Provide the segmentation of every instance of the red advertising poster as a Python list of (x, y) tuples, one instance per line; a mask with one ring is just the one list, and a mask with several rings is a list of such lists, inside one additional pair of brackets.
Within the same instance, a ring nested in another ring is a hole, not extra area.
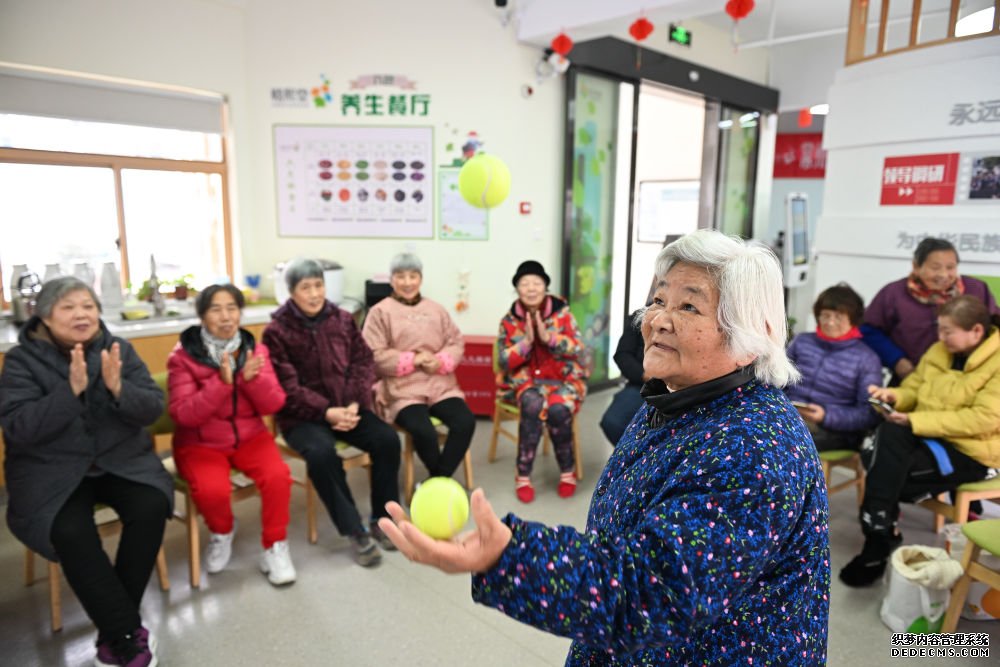
[(916, 155), (885, 158), (882, 175), (881, 205), (953, 205), (955, 198), (959, 153)]
[(822, 133), (808, 133), (796, 134), (778, 134), (776, 138), (775, 157), (773, 178), (807, 178), (822, 179), (825, 175), (826, 152), (822, 149)]

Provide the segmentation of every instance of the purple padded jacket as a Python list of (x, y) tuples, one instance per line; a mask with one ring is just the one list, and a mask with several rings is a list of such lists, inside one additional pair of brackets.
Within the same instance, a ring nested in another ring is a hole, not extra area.
[[(912, 297), (907, 290), (907, 279), (903, 278), (886, 285), (879, 291), (865, 310), (864, 322), (880, 329), (899, 347), (908, 359), (916, 365), (927, 350), (938, 340), (937, 327), (937, 305), (923, 304)], [(1000, 310), (986, 282), (963, 274), (962, 278), (965, 288), (965, 294), (981, 299), (992, 314), (1000, 314)]]
[(290, 299), (272, 315), (272, 320), (264, 330), (262, 338), (270, 353), (275, 372), (287, 396), (286, 405), (276, 414), (279, 427), (286, 432), (302, 422), (324, 422), (327, 407), (344, 407), (355, 401), (363, 408), (372, 409), (372, 389), (375, 379), (373, 354), (365, 342), (352, 316), (328, 301), (317, 317), (308, 319)]
[(823, 341), (814, 333), (804, 333), (796, 336), (787, 350), (788, 356), (802, 374), (802, 379), (796, 384), (786, 388), (786, 395), (793, 400), (821, 405), (826, 412), (822, 426), (831, 431), (864, 431), (874, 427), (879, 421), (878, 414), (867, 404), (869, 384), (882, 385), (881, 364), (878, 357), (860, 338), (843, 341)]

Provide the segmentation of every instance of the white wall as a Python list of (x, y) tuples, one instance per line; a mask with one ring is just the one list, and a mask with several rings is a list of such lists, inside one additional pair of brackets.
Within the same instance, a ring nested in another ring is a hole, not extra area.
[(768, 85), (780, 91), (779, 109), (783, 111), (799, 109), (826, 102), (829, 88), (833, 82), (836, 71), (844, 65), (846, 45), (846, 33), (838, 35), (776, 45), (768, 49), (762, 48), (753, 50), (769, 51), (770, 63)]
[[(546, 82), (530, 100), (520, 97), (521, 85), (534, 82), (534, 66), (540, 51), (516, 43), (512, 27), (502, 28), (492, 3), (463, 0), (428, 0), (418, 3), (373, 0), (363, 3), (293, 0), (276, 3), (263, 0), (5, 0), (0, 11), (0, 60), (187, 86), (222, 92), (229, 97), (236, 154), (233, 166), (237, 200), (234, 214), (240, 236), (241, 273), (269, 274), (274, 263), (296, 255), (322, 256), (345, 265), (345, 296), (361, 297), (365, 278), (386, 271), (391, 255), (409, 248), (419, 253), (425, 264), (425, 294), (452, 309), (457, 296), (456, 272), (470, 269), (471, 308), (455, 318), (465, 333), (492, 334), (514, 294), (509, 279), (522, 259), (539, 259), (553, 276), (560, 273), (563, 103), (562, 80)], [(271, 87), (314, 86), (322, 72), (330, 77), (335, 92), (343, 92), (350, 80), (365, 74), (403, 74), (417, 81), (418, 91), (432, 95), (428, 117), (380, 120), (386, 124), (434, 125), (437, 164), (451, 159), (443, 145), (474, 130), (485, 140), (484, 148), (504, 159), (513, 174), (510, 198), (491, 213), (489, 242), (456, 242), (280, 238), (277, 233), (273, 170), (272, 125), (278, 123), (362, 125), (373, 121), (365, 117), (343, 119), (338, 109), (283, 109), (271, 107)], [(531, 216), (517, 214), (518, 201), (532, 202)]]
[[(533, 82), (538, 51), (515, 43), (513, 29), (501, 27), (492, 3), (443, 0), (417, 3), (373, 0), (363, 3), (334, 3), (323, 0), (295, 0), (279, 3), (251, 0), (246, 22), (248, 87), (253, 116), (253, 130), (245, 149), (257, 156), (251, 170), (243, 179), (255, 190), (255, 215), (243, 219), (245, 265), (262, 269), (293, 255), (317, 255), (339, 261), (345, 268), (345, 295), (361, 296), (365, 278), (387, 271), (392, 255), (410, 248), (422, 258), (425, 268), (424, 293), (452, 310), (456, 300), (458, 271), (470, 270), (470, 310), (452, 316), (465, 333), (492, 334), (514, 295), (509, 280), (520, 261), (531, 258), (541, 261), (553, 277), (560, 273), (563, 103), (562, 80), (549, 81), (537, 87), (534, 97), (525, 100), (520, 93), (521, 84)], [(434, 125), (437, 164), (452, 160), (443, 147), (453, 140), (459, 144), (472, 129), (485, 141), (484, 149), (501, 157), (512, 171), (512, 186), (508, 200), (490, 213), (490, 242), (279, 238), (277, 234), (271, 131), (274, 123), (393, 124)], [(337, 109), (277, 109), (269, 106), (269, 88), (299, 81), (316, 82), (321, 71), (329, 76), (334, 90), (341, 91), (358, 75), (383, 73), (404, 74), (417, 81), (419, 92), (431, 94), (430, 115), (396, 120), (342, 117)], [(530, 201), (533, 207), (530, 217), (517, 214), (517, 202)]]
[[(868, 302), (883, 284), (907, 275), (913, 248), (899, 247), (903, 235), (953, 233), (1000, 234), (1000, 204), (983, 202), (949, 206), (879, 206), (883, 160), (888, 156), (964, 152), (1000, 154), (1000, 132), (997, 123), (949, 124), (954, 104), (1000, 99), (1000, 37), (988, 37), (908, 52), (841, 69), (830, 92), (831, 111), (824, 134), (827, 164), (823, 211), (817, 226), (818, 265), (815, 283), (819, 288), (846, 279)], [(1000, 253), (960, 250), (962, 273), (1000, 275)]]
[[(694, 33), (691, 47), (687, 47), (667, 42), (666, 33), (669, 26), (660, 24), (656, 26), (656, 32), (647, 41), (647, 48), (660, 51), (680, 59), (714, 69), (730, 75), (763, 85), (768, 85), (768, 54), (766, 49), (733, 49), (731, 30), (721, 30), (707, 23), (695, 19), (683, 20), (683, 25)], [(635, 17), (630, 17), (616, 37), (628, 41), (634, 41), (626, 30)]]
[[(847, 32), (836, 34), (752, 49), (749, 50), (768, 53), (769, 71), (766, 84), (781, 91), (779, 107), (781, 111), (795, 110), (821, 103), (828, 102), (828, 89), (833, 85), (835, 75), (845, 64)], [(947, 21), (947, 11), (927, 16), (921, 21), (920, 42), (944, 38)], [(900, 48), (908, 44), (909, 34), (909, 20), (891, 22), (887, 29), (886, 50)], [(874, 54), (877, 40), (878, 3), (873, 3), (869, 11), (869, 27), (866, 33), (866, 54)], [(848, 3), (844, 3), (844, 25), (846, 26), (848, 15)]]

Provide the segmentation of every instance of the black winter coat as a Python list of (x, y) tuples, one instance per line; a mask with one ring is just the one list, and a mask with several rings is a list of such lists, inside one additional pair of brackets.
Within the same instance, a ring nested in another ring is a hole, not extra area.
[[(101, 333), (84, 351), (90, 383), (79, 397), (73, 395), (69, 381), (69, 359), (53, 344), (32, 334), (43, 323), (36, 315), (22, 328), (18, 344), (6, 354), (0, 380), (0, 422), (6, 446), (5, 472), (9, 498), (7, 516), (11, 532), (28, 547), (53, 561), (58, 560), (50, 541), (52, 523), (59, 510), (89, 472), (105, 472), (161, 489), (173, 506), (173, 482), (153, 450), (151, 439), (143, 428), (154, 422), (164, 410), (164, 396), (129, 342), (113, 336), (101, 322)], [(122, 388), (118, 402), (107, 389), (101, 375), (101, 352), (116, 342), (120, 344)]]

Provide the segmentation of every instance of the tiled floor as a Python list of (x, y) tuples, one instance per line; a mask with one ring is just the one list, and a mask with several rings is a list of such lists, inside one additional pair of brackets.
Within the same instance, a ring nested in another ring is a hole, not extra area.
[[(419, 665), (535, 666), (563, 664), (569, 641), (547, 635), (472, 603), (468, 576), (448, 576), (409, 563), (397, 553), (386, 554), (380, 568), (366, 571), (352, 563), (347, 540), (338, 537), (325, 515), (320, 525), (320, 544), (310, 546), (305, 539), (304, 498), (301, 489), (294, 489), (290, 538), (299, 581), (288, 589), (274, 590), (256, 569), (259, 548), (256, 499), (236, 504), (240, 527), (232, 562), (224, 573), (204, 577), (200, 591), (188, 586), (185, 531), (179, 522), (169, 523), (165, 540), (173, 589), (163, 594), (153, 580), (144, 599), (144, 620), (159, 637), (161, 664), (178, 666), (211, 665)], [(46, 581), (25, 588), (22, 577), (24, 550), (3, 525), (0, 540), (0, 665), (92, 665), (94, 630), (67, 586), (63, 591), (64, 630), (51, 634)], [(490, 465), (485, 460), (491, 423), (480, 419), (472, 448), (476, 483), (485, 489), (497, 512), (515, 511), (528, 519), (583, 526), (592, 488), (610, 450), (596, 424), (612, 393), (603, 391), (589, 398), (579, 418), (586, 475), (577, 496), (567, 501), (556, 497), (557, 470), (552, 455), (539, 459), (535, 476), (538, 498), (532, 506), (519, 505), (513, 493), (513, 446), (502, 442), (499, 461)], [(879, 621), (878, 612), (885, 587), (852, 591), (835, 580), (832, 588), (829, 665), (859, 667), (890, 664), (890, 631)], [(832, 558), (835, 572), (861, 547), (852, 490), (831, 497)], [(905, 507), (902, 524), (907, 543), (941, 544), (924, 509)], [(961, 621), (959, 631), (990, 632), (993, 655), (999, 655), (1000, 623)], [(368, 508), (365, 473), (355, 470), (349, 476), (361, 507)], [(930, 665), (996, 665), (995, 658), (921, 662)], [(990, 506), (988, 512), (1000, 517), (1000, 508)], [(36, 569), (46, 572), (40, 560)]]

